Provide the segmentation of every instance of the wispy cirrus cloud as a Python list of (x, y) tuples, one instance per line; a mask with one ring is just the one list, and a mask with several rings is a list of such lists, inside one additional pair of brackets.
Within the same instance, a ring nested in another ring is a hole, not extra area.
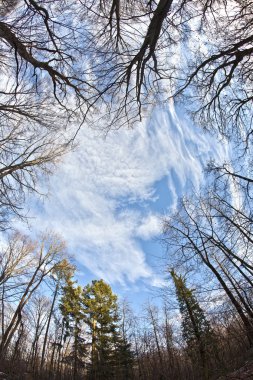
[(105, 139), (99, 132), (83, 127), (78, 136), (79, 147), (66, 157), (51, 180), (50, 196), (40, 207), (40, 213), (34, 205), (36, 219), (32, 228), (39, 229), (50, 228), (62, 234), (80, 265), (85, 267), (97, 277), (102, 277), (111, 283), (129, 284), (141, 279), (154, 284), (161, 283), (148, 263), (146, 255), (141, 244), (142, 240), (148, 241), (159, 234), (161, 226), (160, 221), (161, 208), (156, 207), (161, 196), (161, 191), (156, 184), (165, 179), (166, 195), (163, 206), (164, 210), (176, 204), (178, 195), (188, 188), (190, 183), (197, 187), (201, 182), (203, 175), (203, 162), (212, 155), (226, 156), (227, 151), (210, 141), (209, 137), (204, 135), (176, 113), (172, 104), (168, 107), (155, 109), (149, 121), (141, 124), (132, 130), (121, 130), (110, 132)]

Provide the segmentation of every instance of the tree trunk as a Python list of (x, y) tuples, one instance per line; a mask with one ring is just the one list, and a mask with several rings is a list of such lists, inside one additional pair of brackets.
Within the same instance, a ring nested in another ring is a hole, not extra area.
[(58, 295), (59, 285), (59, 280), (56, 285), (56, 286), (52, 303), (48, 319), (45, 335), (43, 343), (42, 354), (41, 358), (40, 371), (42, 371), (44, 363), (45, 357), (46, 348), (48, 336), (49, 329), (53, 312), (54, 311), (54, 307), (57, 295)]

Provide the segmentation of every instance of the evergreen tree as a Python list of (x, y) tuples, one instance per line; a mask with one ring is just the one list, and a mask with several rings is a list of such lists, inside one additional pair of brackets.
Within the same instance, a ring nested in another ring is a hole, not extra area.
[(127, 358), (131, 356), (129, 346), (120, 335), (119, 328), (119, 316), (118, 311), (117, 296), (113, 294), (111, 287), (102, 280), (94, 280), (83, 289), (83, 304), (86, 315), (86, 322), (89, 327), (91, 338), (91, 358), (89, 375), (91, 379), (111, 379), (115, 378), (117, 371), (129, 361)]
[(73, 362), (73, 379), (76, 380), (78, 375), (78, 369), (85, 366), (85, 360), (87, 355), (86, 348), (85, 340), (82, 335), (82, 328), (84, 320), (84, 315), (82, 303), (82, 289), (80, 286), (76, 286), (74, 281), (72, 279), (68, 279), (66, 286), (63, 289), (63, 294), (60, 305), (60, 309), (62, 313), (65, 326), (65, 339), (72, 334), (73, 340), (72, 350), (68, 356), (68, 361), (72, 364)]
[(181, 276), (178, 276), (173, 270), (170, 272), (175, 285), (177, 297), (182, 318), (182, 335), (184, 340), (186, 341), (189, 352), (193, 360), (196, 359), (196, 350), (203, 370), (203, 377), (208, 379), (207, 366), (207, 354), (210, 346), (213, 342), (213, 334), (210, 325), (205, 316), (204, 312), (200, 306), (194, 294), (193, 290), (189, 289), (186, 284), (186, 280)]
[(133, 363), (134, 359), (134, 355), (131, 349), (131, 345), (127, 340), (126, 338), (123, 338), (119, 333), (116, 338), (115, 345), (115, 363), (117, 371), (117, 379), (122, 379), (127, 380), (131, 378), (132, 372)]

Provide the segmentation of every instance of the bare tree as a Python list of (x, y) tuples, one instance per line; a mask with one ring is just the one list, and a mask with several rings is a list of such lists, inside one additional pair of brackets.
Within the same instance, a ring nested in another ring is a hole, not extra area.
[(53, 298), (48, 317), (45, 334), (43, 342), (41, 358), (40, 369), (42, 370), (44, 363), (46, 349), (49, 329), (55, 306), (58, 294), (62, 286), (64, 286), (67, 280), (72, 277), (75, 269), (76, 268), (72, 265), (66, 260), (62, 260), (59, 264), (56, 265), (51, 274), (52, 278), (53, 286)]
[(210, 193), (208, 198), (196, 198), (196, 200), (182, 200), (181, 207), (177, 214), (165, 221), (164, 227), (165, 237), (165, 242), (167, 242), (172, 261), (177, 258), (174, 262), (187, 268), (199, 268), (201, 264), (208, 269), (214, 278), (224, 291), (238, 313), (247, 332), (250, 343), (252, 344), (252, 302), (251, 291), (253, 270), (252, 263), (252, 225), (247, 218), (245, 210), (238, 210), (223, 199), (219, 199), (218, 196), (211, 198)]
[(39, 186), (42, 177), (46, 178), (53, 170), (55, 165), (66, 152), (70, 150), (65, 138), (59, 134), (57, 135), (53, 132), (44, 130), (38, 131), (30, 126), (14, 125), (9, 129), (2, 126), (0, 133), (1, 137), (0, 146), (0, 229), (5, 230), (10, 226), (14, 217), (19, 217), (23, 218), (27, 215), (24, 210), (25, 202), (29, 193), (38, 192)]
[(32, 371), (36, 376), (36, 371), (38, 368), (39, 360), (40, 338), (46, 325), (50, 308), (50, 299), (44, 296), (35, 294), (30, 303), (29, 308), (31, 317), (30, 319), (32, 323), (32, 331), (34, 331), (34, 335), (32, 340), (31, 349), (29, 360), (29, 364), (31, 367)]
[[(234, 121), (238, 127), (248, 114), (247, 109), (252, 96), (250, 88), (252, 56), (251, 15), (252, 6), (249, 1), (243, 4), (231, 0), (229, 5), (224, 1), (210, 2), (197, 0), (193, 2), (165, 0), (153, 1), (100, 1), (80, 0), (76, 2), (48, 1), (20, 0), (12, 3), (4, 2), (2, 8), (3, 20), (0, 25), (2, 47), (6, 57), (3, 64), (5, 71), (13, 70), (12, 88), (15, 93), (19, 91), (19, 87), (25, 83), (32, 90), (35, 78), (35, 88), (38, 93), (49, 92), (61, 108), (72, 113), (78, 109), (84, 119), (97, 106), (108, 115), (108, 124), (117, 128), (125, 124), (133, 124), (141, 115), (143, 110), (155, 101), (165, 99), (161, 91), (168, 93), (168, 89), (171, 84), (176, 93), (182, 93), (189, 85), (196, 89), (196, 99), (203, 112), (201, 118), (227, 134), (233, 125), (227, 126), (224, 120)], [(194, 41), (199, 30), (210, 40), (203, 50), (197, 45), (195, 50), (185, 42), (189, 40)], [(184, 54), (180, 55), (180, 49), (187, 51), (188, 60), (184, 60)], [(240, 86), (235, 88), (234, 75), (238, 76)], [(226, 111), (226, 106), (230, 105), (230, 114)], [(247, 132), (250, 136), (250, 125)], [(180, 65), (179, 60), (185, 64)]]
[(26, 271), (23, 276), (24, 283), (20, 287), (19, 295), (16, 300), (14, 310), (2, 336), (0, 347), (1, 357), (5, 354), (14, 335), (20, 325), (22, 318), (22, 313), (29, 300), (45, 279), (64, 258), (65, 247), (63, 242), (56, 236), (51, 234), (52, 235), (46, 235), (35, 245), (31, 248), (27, 249), (25, 254), (21, 257), (22, 265), (26, 266)]

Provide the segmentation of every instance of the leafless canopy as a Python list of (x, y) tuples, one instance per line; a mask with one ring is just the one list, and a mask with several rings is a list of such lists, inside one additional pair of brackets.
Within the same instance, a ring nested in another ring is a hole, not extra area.
[(4, 91), (5, 98), (13, 93), (18, 94), (25, 83), (27, 92), (34, 91), (39, 98), (52, 93), (50, 100), (73, 117), (77, 110), (83, 121), (89, 115), (95, 117), (96, 124), (101, 117), (97, 116), (98, 110), (103, 118), (102, 127), (113, 127), (118, 128), (122, 125), (131, 125), (140, 118), (150, 104), (163, 100), (174, 94), (187, 93), (196, 100), (196, 110), (202, 122), (214, 126), (227, 135), (235, 128), (238, 133), (243, 124), (246, 129), (245, 140), (249, 137), (251, 130), (249, 105), (252, 100), (252, 2), (229, 1), (207, 1), (197, 0), (190, 2), (182, 0), (138, 1), (111, 0), (107, 2), (101, 0), (55, 1), (16, 0), (2, 2), (1, 12), (0, 33), (2, 57), (2, 71), (7, 74), (12, 73), (12, 79)]

